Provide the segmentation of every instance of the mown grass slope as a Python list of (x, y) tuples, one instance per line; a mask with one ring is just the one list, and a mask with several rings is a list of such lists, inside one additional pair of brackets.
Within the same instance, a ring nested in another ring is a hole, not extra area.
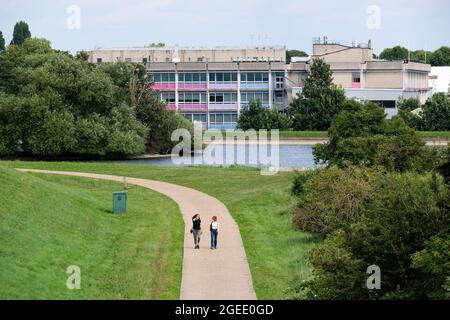
[[(60, 162), (15, 162), (6, 162), (8, 166), (14, 167), (103, 173), (160, 180), (190, 187), (214, 196), (225, 204), (238, 224), (240, 229), (253, 278), (254, 288), (259, 299), (283, 299), (292, 298), (295, 294), (294, 287), (310, 276), (310, 269), (307, 254), (314, 244), (313, 237), (294, 228), (291, 221), (292, 216), (289, 211), (295, 200), (290, 194), (290, 187), (292, 183), (293, 173), (282, 172), (272, 176), (263, 176), (258, 169), (239, 167), (224, 168), (204, 167), (159, 167), (125, 164), (98, 163)], [(219, 267), (211, 272), (221, 272)]]
[[(178, 299), (181, 277), (183, 238), (183, 222), (177, 206), (172, 200), (150, 190), (133, 186), (129, 192), (128, 211), (125, 215), (112, 215), (112, 192), (122, 190), (123, 186), (119, 183), (83, 178), (26, 173), (21, 173), (0, 163), (0, 275), (0, 299)], [(66, 281), (69, 276), (66, 272), (69, 265), (78, 265), (81, 270), (81, 290), (67, 290)]]

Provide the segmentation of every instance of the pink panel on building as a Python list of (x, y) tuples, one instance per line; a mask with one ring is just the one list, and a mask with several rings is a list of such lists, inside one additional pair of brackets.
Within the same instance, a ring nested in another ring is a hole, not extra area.
[(168, 103), (167, 105), (167, 109), (172, 110), (176, 110), (176, 104), (174, 103)]
[(238, 109), (238, 105), (236, 104), (218, 104), (210, 103), (209, 108), (209, 110), (221, 111), (222, 110), (236, 110)]
[(352, 83), (351, 88), (361, 88), (361, 83), (353, 82)]
[(202, 104), (180, 103), (179, 106), (179, 110), (182, 111), (206, 111), (207, 109), (207, 104)]
[(175, 83), (156, 83), (150, 86), (153, 87), (151, 88), (158, 90), (175, 90)]
[(205, 83), (187, 84), (178, 83), (178, 89), (205, 89), (207, 88), (207, 84)]
[(237, 90), (238, 86), (237, 83), (227, 84), (218, 84), (210, 83), (209, 85), (209, 89), (222, 90)]

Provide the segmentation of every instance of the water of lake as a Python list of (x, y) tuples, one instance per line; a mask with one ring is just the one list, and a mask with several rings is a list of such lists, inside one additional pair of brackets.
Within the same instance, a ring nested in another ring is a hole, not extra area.
[[(202, 154), (191, 156), (184, 163), (180, 163), (180, 159), (176, 162), (170, 157), (166, 157), (146, 159), (120, 160), (116, 162), (128, 163), (155, 166), (180, 166), (197, 165), (220, 166), (240, 165), (257, 167), (267, 165), (269, 160), (273, 160), (271, 164), (274, 164), (276, 160), (276, 152), (269, 147), (267, 150), (260, 146), (256, 145), (236, 145), (230, 148), (223, 145), (209, 145)], [(302, 145), (279, 145), (278, 160), (279, 166), (283, 168), (312, 168), (316, 167), (312, 153), (312, 146)]]

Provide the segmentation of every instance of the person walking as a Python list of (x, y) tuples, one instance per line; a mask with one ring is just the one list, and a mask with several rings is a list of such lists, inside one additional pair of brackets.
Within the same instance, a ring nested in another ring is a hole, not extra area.
[(219, 224), (217, 217), (218, 216), (213, 216), (212, 219), (212, 221), (210, 225), (211, 241), (211, 249), (217, 249), (217, 240), (218, 236)]
[(195, 214), (192, 218), (193, 226), (191, 230), (192, 235), (193, 233), (195, 249), (199, 249), (199, 246), (201, 234), (201, 221), (200, 216), (199, 214)]

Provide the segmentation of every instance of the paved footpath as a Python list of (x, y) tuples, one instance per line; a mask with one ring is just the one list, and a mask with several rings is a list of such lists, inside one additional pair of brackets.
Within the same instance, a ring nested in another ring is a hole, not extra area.
[[(182, 277), (180, 300), (194, 300), (198, 299), (213, 300), (219, 299), (240, 300), (257, 299), (253, 288), (252, 279), (238, 226), (223, 203), (208, 195), (193, 189), (173, 184), (152, 180), (127, 177), (127, 183), (148, 188), (168, 196), (178, 204), (185, 223), (185, 230)], [(84, 177), (123, 182), (123, 176), (75, 172), (23, 169), (16, 169), (25, 172), (34, 172)], [(190, 232), (192, 223), (191, 218), (196, 213), (200, 213), (202, 221), (203, 231), (200, 250), (194, 249), (193, 238)], [(213, 215), (218, 215), (220, 226), (218, 241), (218, 249), (214, 250), (210, 249), (209, 223)]]

